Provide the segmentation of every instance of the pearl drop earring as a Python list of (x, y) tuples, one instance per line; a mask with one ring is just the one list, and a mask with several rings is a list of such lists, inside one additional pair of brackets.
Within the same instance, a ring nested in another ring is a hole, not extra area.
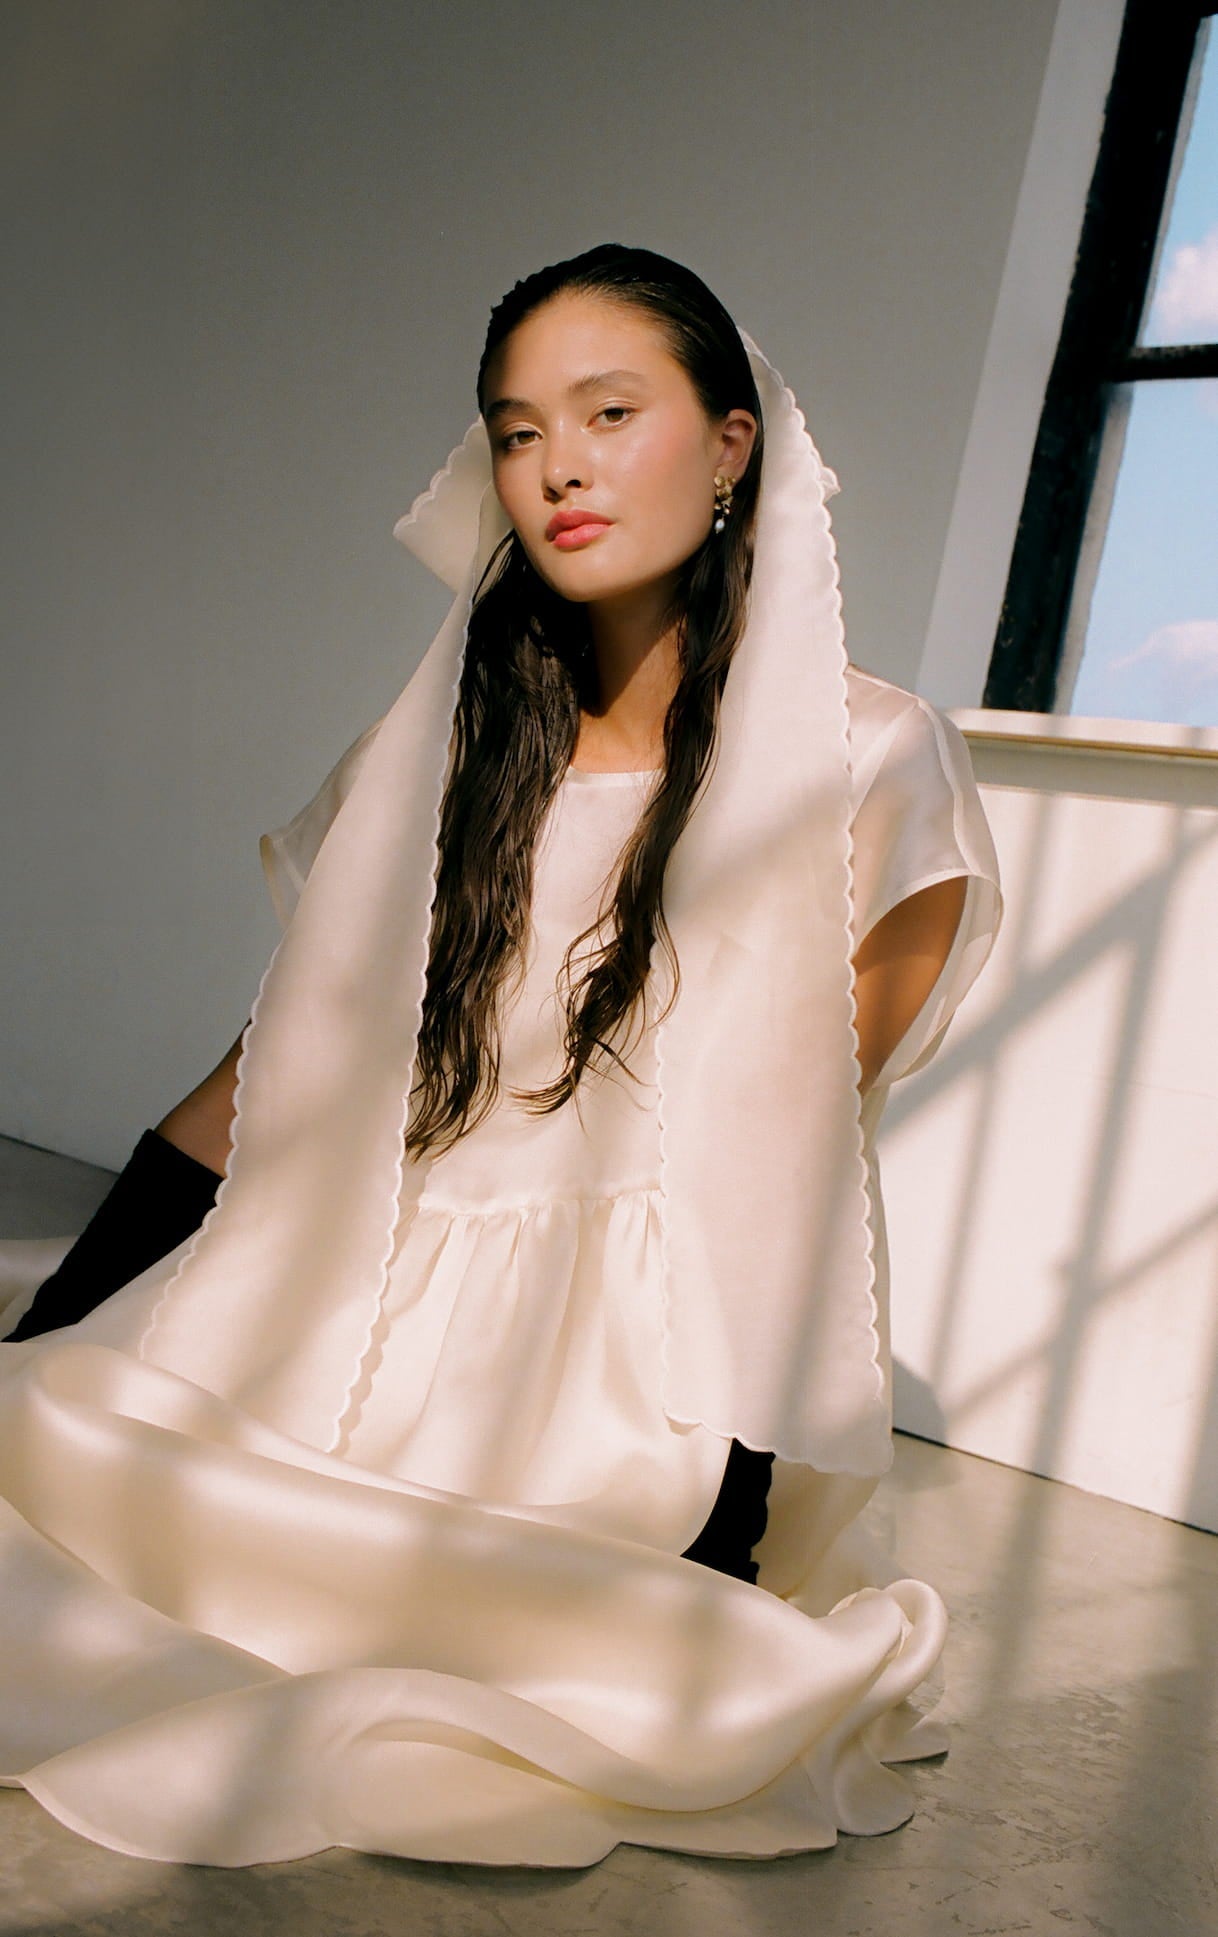
[(715, 517), (713, 529), (716, 534), (722, 533), (731, 511), (734, 488), (734, 480), (724, 474), (717, 473), (714, 478), (715, 496)]

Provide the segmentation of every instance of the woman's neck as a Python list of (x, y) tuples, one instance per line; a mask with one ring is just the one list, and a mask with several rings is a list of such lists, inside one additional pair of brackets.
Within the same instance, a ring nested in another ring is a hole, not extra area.
[(667, 620), (667, 597), (651, 586), (636, 594), (589, 608), (589, 623), (595, 668), (595, 693), (582, 712), (575, 762), (586, 769), (606, 771), (657, 768), (663, 765), (663, 723), (679, 677), (676, 627)]

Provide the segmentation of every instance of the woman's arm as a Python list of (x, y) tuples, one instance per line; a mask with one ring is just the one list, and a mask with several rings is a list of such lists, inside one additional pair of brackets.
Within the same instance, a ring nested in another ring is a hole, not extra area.
[(245, 1027), (217, 1066), (155, 1126), (158, 1133), (179, 1149), (216, 1172), (223, 1174), (230, 1151), (237, 1063)]
[(216, 1068), (153, 1129), (145, 1131), (90, 1221), (6, 1337), (11, 1342), (22, 1342), (81, 1321), (113, 1294), (180, 1245), (200, 1226), (214, 1203), (230, 1151), (239, 1037)]
[(921, 1009), (947, 960), (965, 903), (966, 879), (960, 876), (942, 880), (905, 898), (882, 917), (867, 934), (854, 957), (857, 1035), (859, 1039), (860, 1089), (865, 1094)]

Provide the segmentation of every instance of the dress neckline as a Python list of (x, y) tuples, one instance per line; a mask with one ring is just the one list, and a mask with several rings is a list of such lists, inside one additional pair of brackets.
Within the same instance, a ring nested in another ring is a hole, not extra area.
[(563, 781), (582, 786), (615, 785), (619, 786), (647, 778), (653, 778), (663, 769), (633, 770), (610, 770), (606, 771), (580, 770), (569, 765)]

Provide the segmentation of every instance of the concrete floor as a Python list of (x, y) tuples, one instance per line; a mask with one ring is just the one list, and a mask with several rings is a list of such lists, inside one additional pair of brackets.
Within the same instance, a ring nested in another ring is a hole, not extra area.
[[(955, 1724), (949, 1756), (909, 1770), (918, 1812), (907, 1826), (883, 1838), (843, 1838), (834, 1850), (766, 1862), (714, 1861), (621, 1848), (591, 1870), (554, 1872), (432, 1865), (332, 1851), (300, 1862), (235, 1871), (167, 1866), (121, 1857), (76, 1837), (20, 1792), (0, 1792), (0, 1932), (135, 1937), (158, 1931), (181, 1937), (400, 1937), (614, 1937), (1003, 1937), (1095, 1933), (1102, 1937), (1218, 1937), (1218, 1539), (1092, 1495), (906, 1437), (874, 1510), (896, 1528), (904, 1567), (936, 1585), (954, 1614), (943, 1714)], [(0, 1232), (34, 1236), (78, 1229), (108, 1184), (108, 1175), (0, 1139)]]

